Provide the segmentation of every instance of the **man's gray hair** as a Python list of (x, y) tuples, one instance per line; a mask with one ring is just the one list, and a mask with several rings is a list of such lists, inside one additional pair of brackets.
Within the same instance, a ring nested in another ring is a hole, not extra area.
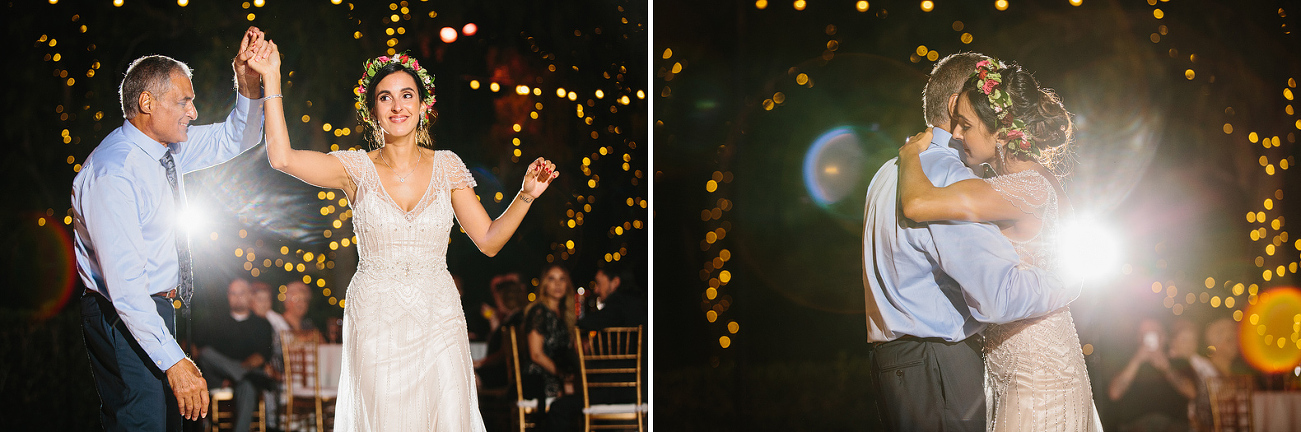
[(140, 113), (139, 106), (139, 95), (148, 90), (156, 99), (172, 89), (171, 76), (173, 72), (181, 72), (188, 78), (192, 78), (191, 69), (184, 63), (169, 57), (161, 55), (150, 55), (136, 59), (130, 64), (120, 85), (119, 92), (123, 114), (126, 119), (131, 119)]
[(965, 82), (975, 70), (976, 64), (987, 57), (981, 54), (968, 52), (950, 54), (936, 63), (923, 92), (923, 106), (926, 122), (930, 125), (948, 129), (951, 120), (948, 103), (951, 95), (960, 92)]

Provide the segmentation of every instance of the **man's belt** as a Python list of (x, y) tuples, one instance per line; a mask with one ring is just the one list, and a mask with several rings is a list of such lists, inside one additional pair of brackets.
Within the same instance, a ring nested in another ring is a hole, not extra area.
[[(153, 294), (150, 296), (157, 297), (167, 299), (174, 299), (178, 297), (177, 290), (174, 288), (168, 291)], [(86, 289), (86, 294), (100, 294), (96, 291), (90, 288)]]

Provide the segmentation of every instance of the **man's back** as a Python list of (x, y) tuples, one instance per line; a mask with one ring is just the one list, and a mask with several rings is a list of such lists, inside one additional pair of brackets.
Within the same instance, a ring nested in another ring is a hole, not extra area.
[[(921, 337), (938, 337), (950, 341), (964, 340), (984, 326), (972, 319), (958, 284), (941, 269), (932, 233), (927, 226), (904, 219), (898, 205), (898, 166), (893, 158), (879, 169), (869, 187), (865, 214), (864, 249), (867, 318), (869, 341), (887, 341), (906, 335)], [(921, 155), (926, 174), (937, 187), (943, 187), (961, 180), (977, 178), (961, 165), (956, 154), (949, 149), (932, 147)], [(948, 133), (937, 129), (936, 140), (948, 141)], [(983, 229), (978, 224), (967, 224), (972, 229)], [(991, 225), (985, 228), (996, 231)]]

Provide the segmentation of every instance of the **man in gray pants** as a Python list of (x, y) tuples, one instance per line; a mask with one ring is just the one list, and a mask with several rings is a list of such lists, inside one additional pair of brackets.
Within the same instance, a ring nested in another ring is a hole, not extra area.
[[(897, 431), (984, 431), (986, 410), (983, 382), (984, 368), (978, 334), (988, 324), (1005, 323), (1043, 315), (1066, 305), (1080, 294), (1080, 284), (1068, 284), (1042, 269), (1022, 265), (1013, 247), (994, 224), (965, 222), (915, 223), (900, 216), (898, 197), (898, 167), (894, 158), (882, 166), (873, 179), (868, 191), (863, 239), (865, 294), (869, 343), (874, 344), (869, 356), (873, 373), (876, 398), (885, 429)], [(979, 178), (961, 160), (961, 151), (951, 146), (950, 113), (962, 86), (984, 55), (960, 52), (937, 62), (922, 96), (927, 123), (934, 127), (932, 145), (921, 154), (924, 173), (939, 188), (962, 180)]]

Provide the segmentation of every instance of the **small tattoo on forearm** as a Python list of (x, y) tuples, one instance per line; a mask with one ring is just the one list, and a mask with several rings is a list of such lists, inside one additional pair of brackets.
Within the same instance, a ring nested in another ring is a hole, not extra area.
[(534, 201), (534, 198), (526, 194), (521, 193), (520, 196), (521, 200), (526, 203), (530, 203)]

